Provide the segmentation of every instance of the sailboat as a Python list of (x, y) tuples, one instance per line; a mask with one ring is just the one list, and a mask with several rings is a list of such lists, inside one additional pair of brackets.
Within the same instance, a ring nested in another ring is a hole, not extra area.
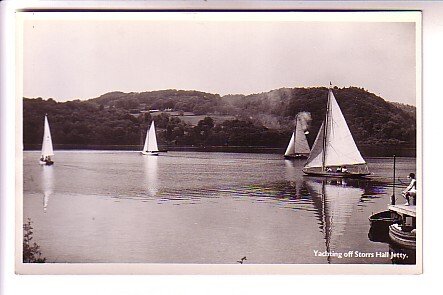
[(296, 121), (295, 128), (293, 133), (288, 146), (284, 155), (284, 158), (289, 159), (303, 159), (309, 157), (310, 149), (307, 140), (300, 121), (300, 119), (297, 115)]
[(151, 125), (147, 133), (143, 149), (141, 153), (143, 155), (159, 156), (158, 155), (158, 151), (159, 153), (157, 142), (155, 130), (154, 121), (152, 121)]
[(54, 155), (52, 141), (51, 136), (47, 115), (45, 115), (44, 124), (44, 130), (42, 146), (41, 159), (40, 157), (39, 163), (42, 165), (50, 165), (54, 164), (53, 160), (50, 157)]
[(357, 178), (366, 176), (370, 174), (367, 164), (361, 155), (354, 141), (345, 119), (335, 98), (331, 86), (328, 92), (328, 98), (325, 118), (321, 126), (309, 156), (305, 165), (302, 171), (307, 175)]

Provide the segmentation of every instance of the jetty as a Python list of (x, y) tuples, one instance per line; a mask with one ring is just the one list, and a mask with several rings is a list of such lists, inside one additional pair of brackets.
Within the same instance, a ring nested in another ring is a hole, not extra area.
[(399, 214), (399, 215), (403, 215), (410, 216), (415, 218), (416, 216), (416, 206), (414, 205), (407, 206), (405, 205), (389, 205), (388, 208), (391, 211), (393, 211)]

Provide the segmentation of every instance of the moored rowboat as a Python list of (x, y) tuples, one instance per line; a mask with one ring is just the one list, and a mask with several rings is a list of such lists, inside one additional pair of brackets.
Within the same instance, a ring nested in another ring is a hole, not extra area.
[(382, 227), (387, 229), (392, 224), (400, 222), (400, 218), (398, 216), (394, 215), (388, 210), (389, 211), (385, 211), (379, 212), (370, 216), (369, 219), (371, 227)]

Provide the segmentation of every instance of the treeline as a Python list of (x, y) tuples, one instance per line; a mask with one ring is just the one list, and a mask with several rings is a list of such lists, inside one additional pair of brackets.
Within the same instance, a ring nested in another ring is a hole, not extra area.
[[(356, 142), (361, 144), (384, 143), (400, 143), (404, 142), (415, 143), (416, 125), (415, 117), (410, 110), (416, 108), (409, 106), (407, 113), (403, 107), (397, 106), (361, 88), (351, 87), (349, 88), (334, 88), (333, 92)], [(283, 88), (265, 93), (243, 96), (223, 97), (224, 100), (237, 110), (255, 120), (272, 124), (273, 127), (285, 130), (292, 127), (293, 118), (300, 112), (309, 112), (311, 116), (308, 141), (312, 144), (325, 116), (328, 88)]]
[[(147, 129), (152, 119), (156, 123), (159, 145), (196, 146), (235, 146), (255, 146), (284, 147), (288, 142), (293, 126), (293, 121), (298, 112), (309, 112), (311, 116), (308, 139), (312, 146), (326, 110), (327, 88), (284, 88), (264, 93), (249, 95), (233, 95), (223, 96), (195, 91), (168, 90), (138, 93), (113, 92), (85, 101), (78, 100), (61, 103), (53, 100), (33, 99), (23, 98), (23, 139), (25, 146), (40, 144), (42, 139), (44, 113), (48, 114), (54, 144), (89, 145), (137, 145), (143, 142)], [(357, 144), (392, 143), (405, 143), (414, 144), (416, 129), (414, 107), (395, 105), (361, 88), (351, 87), (341, 89), (335, 88), (334, 93)], [(154, 109), (188, 112), (208, 116), (195, 126), (185, 123), (176, 116), (147, 112)], [(213, 118), (219, 115), (231, 115), (238, 119), (216, 123)]]
[(156, 125), (158, 142), (160, 146), (249, 146), (261, 146), (278, 147), (286, 144), (289, 133), (283, 133), (278, 130), (272, 130), (248, 120), (231, 120), (225, 121), (220, 124), (215, 124), (213, 119), (209, 116), (200, 121), (194, 126), (185, 123), (178, 118), (163, 113), (155, 116), (147, 113), (136, 116), (129, 114), (127, 110), (116, 108), (102, 108), (90, 102), (75, 101), (63, 103), (58, 103), (52, 100), (30, 99), (24, 99), (23, 118), (24, 143), (25, 148), (41, 143), (43, 132), (43, 119), (46, 112), (48, 114), (53, 144), (102, 145), (142, 145), (149, 126), (153, 119)]

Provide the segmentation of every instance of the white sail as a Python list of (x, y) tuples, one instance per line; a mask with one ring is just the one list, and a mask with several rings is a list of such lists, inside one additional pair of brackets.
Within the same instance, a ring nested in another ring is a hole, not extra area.
[(310, 153), (310, 149), (301, 123), (299, 118), (297, 121), (295, 132), (295, 141), (294, 152), (297, 154), (303, 154), (307, 155)]
[[(333, 94), (332, 89), (329, 89), (328, 98), (328, 112), (326, 115), (326, 127), (324, 121), (321, 127), (307, 162), (305, 168), (329, 166), (340, 166), (349, 165), (366, 164), (365, 160), (362, 157), (354, 141), (351, 133), (348, 127), (344, 117)], [(324, 134), (326, 131), (326, 137)]]
[(143, 148), (143, 152), (156, 152), (158, 151), (158, 147), (157, 142), (155, 130), (154, 121), (152, 121), (151, 125), (147, 133), (146, 140), (145, 138), (145, 143)]
[(357, 147), (343, 115), (335, 98), (331, 89), (329, 90), (330, 100), (330, 116), (328, 122), (329, 125), (327, 129), (328, 131), (326, 147), (327, 145), (325, 165), (329, 166), (340, 165), (345, 165), (366, 164), (366, 161), (362, 157)]
[(296, 126), (295, 130), (292, 135), (290, 142), (286, 150), (285, 155), (285, 156), (296, 155), (294, 154), (305, 155), (309, 155), (310, 151), (310, 149), (301, 123), (300, 123), (298, 117), (297, 119)]
[(54, 155), (52, 142), (50, 130), (48, 120), (46, 115), (45, 114), (44, 127), (44, 131), (42, 147), (41, 157), (44, 158), (48, 156), (52, 156)]
[(284, 155), (286, 156), (293, 155), (295, 152), (295, 139), (294, 141), (295, 136), (295, 132), (293, 132), (288, 146), (286, 150)]
[(323, 151), (324, 128), (324, 126), (323, 128), (324, 122), (323, 122), (320, 128), (314, 143), (312, 149), (305, 166), (306, 168), (315, 167), (322, 167)]

